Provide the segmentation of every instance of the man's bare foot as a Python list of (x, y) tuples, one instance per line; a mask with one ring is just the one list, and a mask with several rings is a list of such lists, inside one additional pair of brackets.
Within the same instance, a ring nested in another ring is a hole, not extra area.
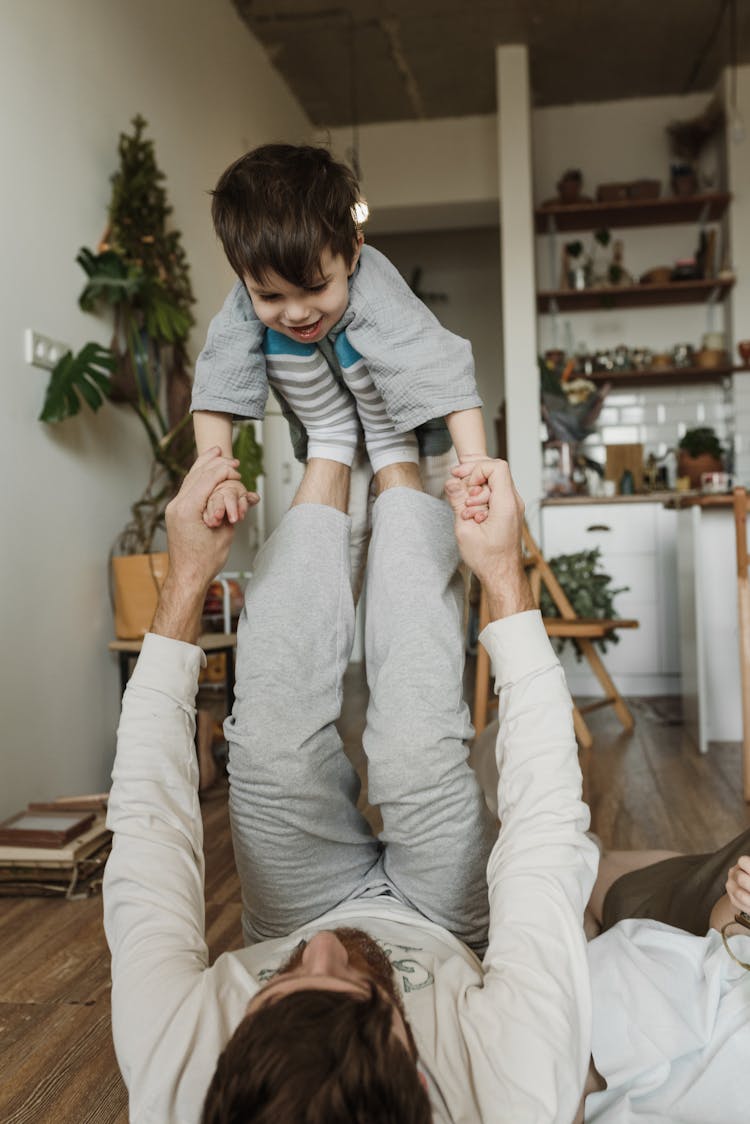
[(348, 466), (335, 461), (321, 458), (313, 458), (308, 461), (302, 481), (292, 502), (292, 506), (309, 503), (330, 506), (344, 513), (348, 512), (349, 490), (351, 470)]
[(375, 497), (379, 496), (385, 490), (396, 487), (407, 487), (419, 491), (423, 491), (421, 476), (419, 466), (410, 462), (397, 462), (381, 469), (375, 474), (373, 483)]

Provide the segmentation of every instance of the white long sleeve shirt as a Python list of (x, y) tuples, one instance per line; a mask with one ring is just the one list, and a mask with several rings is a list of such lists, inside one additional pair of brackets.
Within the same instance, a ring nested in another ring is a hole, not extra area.
[(384, 946), (394, 966), (428, 1083), (435, 1121), (456, 1124), (570, 1124), (579, 1103), (590, 1053), (591, 1007), (586, 948), (581, 921), (597, 868), (597, 850), (584, 834), (590, 819), (582, 798), (569, 692), (537, 611), (531, 611), (491, 624), (481, 636), (492, 658), (500, 695), (500, 725), (496, 751), (500, 773), (498, 800), (503, 826), (488, 862), (490, 909), (489, 948), (482, 962), (450, 933), (397, 902), (381, 898), (347, 902), (286, 937), (223, 954), (210, 967), (204, 933), (204, 863), (193, 737), (195, 692), (202, 654), (197, 647), (149, 634), (124, 699), (108, 818), (115, 839), (104, 882), (105, 929), (112, 954), (112, 1024), (117, 1057), (130, 1095), (130, 1120), (139, 1124), (192, 1124), (200, 1119), (203, 1099), (219, 1055), (258, 988), (298, 942), (318, 931), (344, 925), (361, 927)]

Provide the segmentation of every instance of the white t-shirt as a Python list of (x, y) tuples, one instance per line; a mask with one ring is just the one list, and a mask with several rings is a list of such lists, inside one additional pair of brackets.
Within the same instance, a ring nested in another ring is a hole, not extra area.
[(483, 634), (501, 690), (497, 752), (500, 777), (498, 803), (503, 826), (488, 862), (490, 909), (489, 948), (482, 962), (450, 933), (390, 898), (370, 898), (346, 903), (287, 937), (224, 954), (209, 968), (205, 936), (202, 833), (193, 742), (195, 690), (202, 654), (196, 647), (149, 634), (124, 699), (107, 821), (116, 835), (104, 883), (104, 919), (112, 957), (112, 1025), (117, 1056), (130, 1096), (130, 1119), (138, 1124), (195, 1124), (219, 1055), (259, 986), (304, 936), (339, 925), (358, 925), (384, 946), (394, 966), (428, 1083), (436, 1122), (458, 1124), (568, 1124), (577, 1111), (589, 1058), (591, 1008), (587, 956), (581, 921), (599, 857), (585, 833), (590, 817), (582, 798), (569, 692), (537, 611), (494, 622)]
[[(607, 1090), (587, 1097), (585, 1119), (600, 1124), (625, 1124), (636, 1120), (653, 1124), (725, 1124), (750, 1119), (750, 1086), (747, 1071), (750, 1054), (750, 973), (730, 958), (717, 931), (711, 930), (706, 937), (698, 937), (655, 921), (626, 919), (591, 942), (589, 952), (594, 1000), (593, 1054), (597, 1067), (609, 1083)], [(750, 963), (750, 936), (737, 938), (736, 956)]]

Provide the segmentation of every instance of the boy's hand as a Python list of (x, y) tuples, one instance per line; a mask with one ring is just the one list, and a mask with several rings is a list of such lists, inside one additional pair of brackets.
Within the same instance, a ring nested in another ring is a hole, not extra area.
[(244, 519), (249, 507), (259, 503), (259, 497), (257, 493), (248, 492), (240, 480), (229, 480), (221, 483), (215, 488), (209, 497), (203, 515), (203, 520), (206, 526), (212, 529), (217, 528), (225, 519), (231, 526)]
[(726, 884), (727, 893), (734, 910), (738, 912), (750, 913), (750, 856), (741, 856), (738, 860), (737, 864), (730, 869)]
[(456, 479), (464, 480), (466, 488), (465, 503), (460, 515), (461, 519), (469, 520), (473, 519), (477, 524), (483, 522), (488, 516), (489, 512), (490, 490), (486, 483), (471, 484), (468, 479), (475, 465), (489, 460), (486, 454), (467, 454), (460, 457), (460, 463), (451, 470)]

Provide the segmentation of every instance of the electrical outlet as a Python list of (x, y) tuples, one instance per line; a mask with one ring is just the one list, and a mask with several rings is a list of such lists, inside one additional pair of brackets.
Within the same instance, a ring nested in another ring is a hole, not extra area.
[(26, 329), (24, 335), (24, 356), (27, 363), (36, 367), (49, 370), (53, 369), (65, 353), (70, 350), (69, 346), (62, 341), (56, 340), (36, 332), (31, 329)]

